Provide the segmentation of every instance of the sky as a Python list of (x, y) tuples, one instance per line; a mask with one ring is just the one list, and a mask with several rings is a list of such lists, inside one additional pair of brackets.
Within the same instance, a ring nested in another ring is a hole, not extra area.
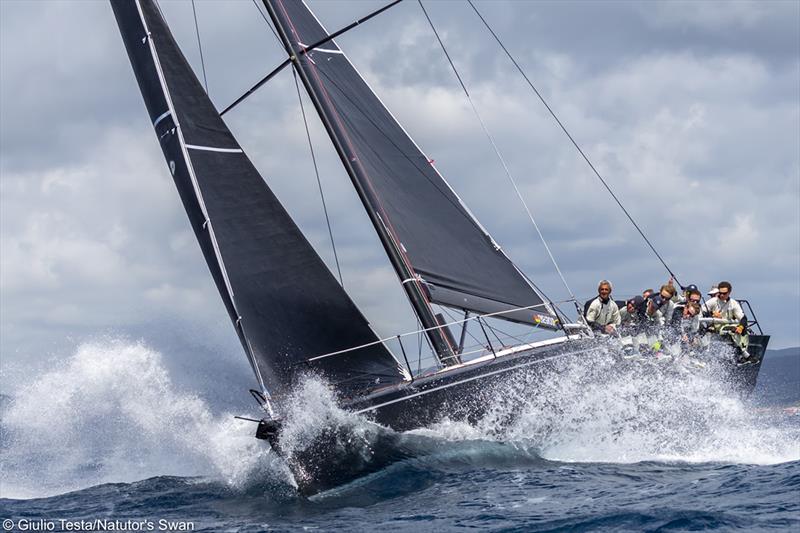
[[(683, 2), (477, 1), (478, 7), (677, 276), (706, 290), (722, 278), (733, 282), (734, 296), (749, 299), (774, 348), (800, 345), (800, 3), (793, 1), (717, 1)], [(148, 118), (109, 5), (99, 1), (1, 1), (0, 13), (0, 392), (13, 391), (25, 376), (58, 360), (86, 340), (123, 337), (165, 350), (177, 380), (202, 364), (208, 381), (234, 388), (252, 377), (185, 216)], [(598, 279), (611, 279), (620, 298), (666, 282), (668, 274), (464, 1), (428, 1), (426, 6), (554, 254), (572, 292), (584, 300), (595, 293)], [(556, 302), (569, 297), (415, 1), (408, 0), (336, 40), (372, 87), (515, 263)], [(287, 69), (230, 113), (225, 120), (259, 170), (330, 267), (333, 258), (291, 74)], [(416, 329), (415, 320), (386, 257), (318, 119), (312, 115), (310, 125), (346, 288), (381, 337)], [(284, 59), (284, 53), (251, 1), (197, 0), (197, 18), (209, 95), (221, 110)], [(162, 0), (161, 7), (182, 50), (202, 78), (201, 61), (190, 1)], [(328, 30), (339, 28), (381, 6), (381, 2), (318, 0), (308, 2)]]

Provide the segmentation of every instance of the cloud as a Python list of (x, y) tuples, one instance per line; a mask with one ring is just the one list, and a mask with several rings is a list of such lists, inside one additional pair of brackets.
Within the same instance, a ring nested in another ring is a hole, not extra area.
[(676, 27), (681, 28), (691, 27), (706, 31), (724, 31), (732, 29), (753, 29), (770, 17), (775, 11), (783, 9), (790, 15), (793, 7), (787, 4), (781, 5), (755, 1), (735, 0), (711, 2), (697, 2), (686, 0), (678, 1), (653, 3), (647, 6), (641, 6), (644, 17), (654, 26), (668, 28)]
[[(650, 3), (478, 2), (478, 6), (682, 281), (707, 284), (730, 277), (738, 295), (748, 295), (778, 346), (800, 344), (800, 243), (800, 73), (798, 69), (798, 7), (796, 3)], [(118, 329), (153, 338), (170, 338), (171, 332), (189, 326), (191, 342), (234, 352), (239, 350), (151, 129), (110, 10), (105, 3), (0, 2), (0, 308), (0, 348), (5, 363), (44, 359), (65, 340)], [(466, 5), (428, 2), (427, 7), (576, 295), (593, 295), (598, 278), (611, 277), (619, 291), (633, 293), (666, 279), (663, 268)], [(419, 9), (409, 1), (338, 39), (369, 83), (511, 257), (550, 295), (561, 300), (566, 294)], [(266, 180), (332, 269), (333, 257), (290, 72), (286, 70), (225, 118)], [(368, 219), (310, 104), (305, 104), (347, 289), (382, 336), (416, 328), (416, 323)], [(250, 3), (201, 2), (197, 7), (211, 98), (222, 108), (282, 60), (282, 51)], [(200, 67), (190, 3), (162, 2), (162, 8), (189, 61)], [(339, 28), (381, 4), (377, 2), (311, 3), (329, 29)]]

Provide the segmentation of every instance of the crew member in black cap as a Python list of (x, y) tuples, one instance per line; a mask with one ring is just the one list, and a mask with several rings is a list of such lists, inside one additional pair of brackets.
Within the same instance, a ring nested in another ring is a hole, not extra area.
[(648, 320), (646, 313), (646, 303), (643, 297), (638, 295), (626, 301), (626, 305), (620, 312), (621, 323), (620, 328), (622, 334), (632, 335), (637, 333)]
[(702, 295), (698, 287), (694, 283), (682, 288), (684, 292), (681, 296), (681, 300), (675, 307), (671, 321), (673, 324), (679, 320), (686, 306), (690, 303), (696, 303), (701, 306)]

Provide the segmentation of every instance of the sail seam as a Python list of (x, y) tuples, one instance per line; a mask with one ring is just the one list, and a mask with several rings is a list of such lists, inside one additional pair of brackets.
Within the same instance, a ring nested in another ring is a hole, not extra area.
[[(335, 54), (339, 54), (344, 55), (344, 52), (340, 50), (321, 48), (317, 47), (312, 50), (314, 51), (318, 51), (326, 53)], [(304, 49), (308, 49), (308, 45), (307, 45), (300, 41), (296, 41), (298, 42), (296, 43)]]
[(189, 144), (185, 144), (186, 148), (191, 149), (203, 151), (217, 152), (222, 153), (243, 153), (243, 150), (240, 148), (226, 148), (206, 146)]
[[(153, 38), (150, 32), (140, 1), (136, 0), (136, 4), (144, 30), (149, 37), (147, 41), (166, 102), (173, 117), (182, 153), (186, 161), (187, 167), (192, 183), (196, 198), (207, 223), (209, 235), (215, 254), (218, 263), (234, 310), (238, 316), (233, 292), (221, 254), (217, 240), (201, 192), (180, 126), (164, 73), (162, 69)], [(240, 324), (243, 336), (248, 344), (248, 357), (255, 372), (260, 385), (265, 392), (267, 391), (264, 381), (246, 335), (244, 335), (244, 326)]]

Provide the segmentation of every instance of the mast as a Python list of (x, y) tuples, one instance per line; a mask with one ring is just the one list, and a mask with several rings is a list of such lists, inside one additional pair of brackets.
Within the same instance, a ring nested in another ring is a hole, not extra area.
[(301, 65), (298, 54), (302, 49), (297, 42), (289, 37), (289, 31), (284, 21), (291, 23), (287, 13), (279, 11), (282, 7), (279, 0), (262, 0), (277, 30), (291, 61), (303, 84), (360, 198), (390, 260), (400, 280), (406, 294), (423, 327), (440, 362), (445, 365), (457, 364), (459, 360), (452, 345), (442, 330), (442, 325), (437, 319), (431, 306), (429, 293), (422, 280), (413, 267), (400, 240), (391, 226), (391, 221), (382, 209), (380, 199), (365, 183), (369, 183), (369, 179), (352, 146), (346, 132), (341, 125), (341, 120), (335, 107), (327, 104), (318, 92), (307, 71)]

